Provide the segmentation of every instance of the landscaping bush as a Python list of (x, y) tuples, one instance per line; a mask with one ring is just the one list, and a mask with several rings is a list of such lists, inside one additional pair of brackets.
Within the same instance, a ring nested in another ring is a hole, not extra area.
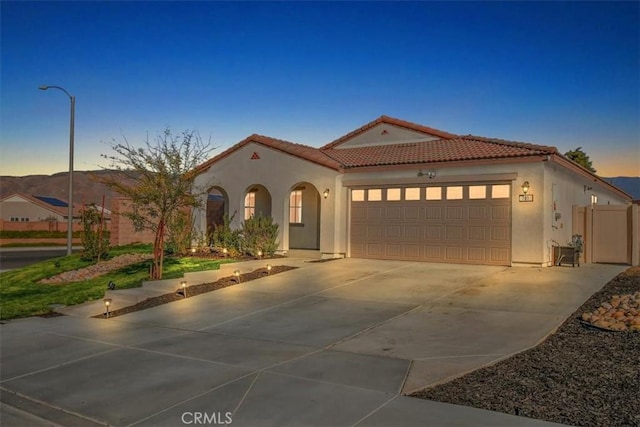
[(183, 210), (177, 210), (169, 219), (167, 234), (167, 241), (166, 250), (170, 253), (184, 255), (188, 253), (191, 246), (194, 226), (194, 221), (190, 212), (186, 212)]
[(93, 203), (82, 211), (81, 221), (83, 226), (83, 231), (81, 239), (84, 249), (82, 253), (82, 259), (88, 261), (99, 261), (108, 257), (110, 241), (109, 234), (106, 228), (106, 224), (104, 220), (103, 215)]
[(228, 214), (226, 214), (223, 219), (223, 224), (219, 225), (214, 225), (214, 228), (211, 234), (210, 244), (216, 251), (221, 252), (226, 248), (230, 257), (237, 257), (240, 253), (240, 230), (231, 230), (231, 224), (235, 216), (235, 212), (230, 218)]
[[(14, 230), (0, 230), (0, 238), (8, 239), (17, 238), (65, 238), (67, 237), (67, 231), (58, 231), (36, 230), (26, 230), (22, 231)], [(73, 231), (73, 237), (77, 238), (82, 236), (82, 232), (78, 231)]]
[(278, 246), (277, 238), (278, 232), (278, 224), (274, 223), (272, 217), (257, 216), (253, 216), (242, 223), (242, 248), (245, 253), (251, 256), (257, 256), (260, 250), (264, 255), (269, 256), (273, 255)]

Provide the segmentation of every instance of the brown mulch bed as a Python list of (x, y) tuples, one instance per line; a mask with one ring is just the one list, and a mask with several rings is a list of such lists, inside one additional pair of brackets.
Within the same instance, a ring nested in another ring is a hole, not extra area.
[[(282, 266), (272, 266), (270, 274), (266, 268), (260, 268), (248, 273), (240, 274), (240, 281), (234, 276), (223, 277), (215, 282), (199, 284), (186, 287), (187, 298), (246, 282), (264, 277), (268, 275), (273, 275), (295, 269), (298, 267)], [(115, 317), (126, 314), (146, 309), (175, 301), (185, 299), (181, 289), (180, 292), (175, 292), (149, 298), (134, 305), (122, 308), (109, 312), (109, 318)], [(91, 316), (97, 318), (106, 318), (105, 314)]]
[(640, 289), (640, 267), (631, 268), (617, 276), (596, 293), (561, 325), (558, 330), (538, 346), (488, 367), (483, 368), (444, 384), (413, 393), (412, 397), (463, 405), (571, 425), (586, 426), (640, 426), (640, 333), (606, 331), (583, 325), (580, 320), (582, 313), (595, 310), (603, 301), (609, 301), (615, 295), (632, 294)]

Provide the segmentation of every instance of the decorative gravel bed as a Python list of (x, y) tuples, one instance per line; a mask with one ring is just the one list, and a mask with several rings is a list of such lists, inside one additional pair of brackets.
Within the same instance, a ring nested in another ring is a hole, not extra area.
[(88, 280), (108, 273), (129, 265), (152, 259), (152, 255), (146, 254), (124, 254), (109, 260), (104, 261), (76, 270), (68, 271), (46, 279), (41, 280), (39, 283), (46, 284), (59, 284), (84, 280)]
[(631, 295), (640, 290), (640, 267), (631, 268), (617, 276), (596, 293), (560, 326), (557, 331), (536, 347), (488, 367), (483, 368), (444, 384), (416, 392), (413, 397), (469, 406), (571, 425), (586, 426), (640, 426), (640, 333), (629, 331), (608, 331), (582, 324), (582, 314), (596, 311), (603, 303), (614, 300), (614, 296)]
[[(215, 282), (199, 284), (197, 285), (187, 286), (186, 291), (187, 297), (190, 297), (246, 282), (267, 276), (289, 271), (298, 268), (287, 266), (272, 266), (270, 273), (266, 268), (259, 268), (249, 273), (241, 274), (239, 280), (234, 276), (223, 277)], [(109, 318), (115, 317), (137, 311), (143, 310), (160, 305), (184, 299), (184, 295), (180, 292), (175, 292), (149, 298), (134, 305), (110, 311)], [(97, 315), (93, 318), (106, 318), (106, 315)]]

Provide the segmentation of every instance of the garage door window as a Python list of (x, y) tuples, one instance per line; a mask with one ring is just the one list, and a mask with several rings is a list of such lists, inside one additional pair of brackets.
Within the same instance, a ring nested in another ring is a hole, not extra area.
[(360, 202), (364, 201), (365, 190), (352, 190), (352, 201), (356, 202)]
[(440, 187), (427, 187), (426, 190), (426, 200), (441, 200), (442, 198), (442, 188)]
[(382, 199), (382, 190), (380, 189), (369, 189), (368, 192), (368, 201), (381, 201)]
[(387, 189), (387, 201), (400, 201), (401, 199), (401, 189), (399, 188), (389, 188), (391, 189)]
[(469, 186), (469, 199), (485, 199), (486, 197), (486, 186), (482, 185), (483, 186)]
[(447, 191), (446, 196), (447, 200), (459, 200), (463, 198), (463, 187), (461, 186), (453, 186), (451, 187), (447, 187)]
[(420, 188), (406, 188), (405, 191), (405, 200), (410, 201), (415, 201), (420, 200)]
[(509, 198), (510, 196), (510, 186), (508, 185), (492, 185), (492, 199)]

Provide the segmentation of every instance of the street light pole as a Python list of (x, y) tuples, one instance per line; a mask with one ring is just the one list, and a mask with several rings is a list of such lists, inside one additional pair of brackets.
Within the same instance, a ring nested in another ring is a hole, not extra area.
[(75, 111), (75, 96), (70, 95), (65, 89), (59, 86), (40, 86), (39, 90), (58, 89), (65, 93), (70, 98), (70, 131), (69, 154), (69, 179), (68, 190), (69, 192), (68, 197), (67, 244), (67, 255), (72, 255), (73, 216), (73, 181), (74, 159), (74, 133)]

